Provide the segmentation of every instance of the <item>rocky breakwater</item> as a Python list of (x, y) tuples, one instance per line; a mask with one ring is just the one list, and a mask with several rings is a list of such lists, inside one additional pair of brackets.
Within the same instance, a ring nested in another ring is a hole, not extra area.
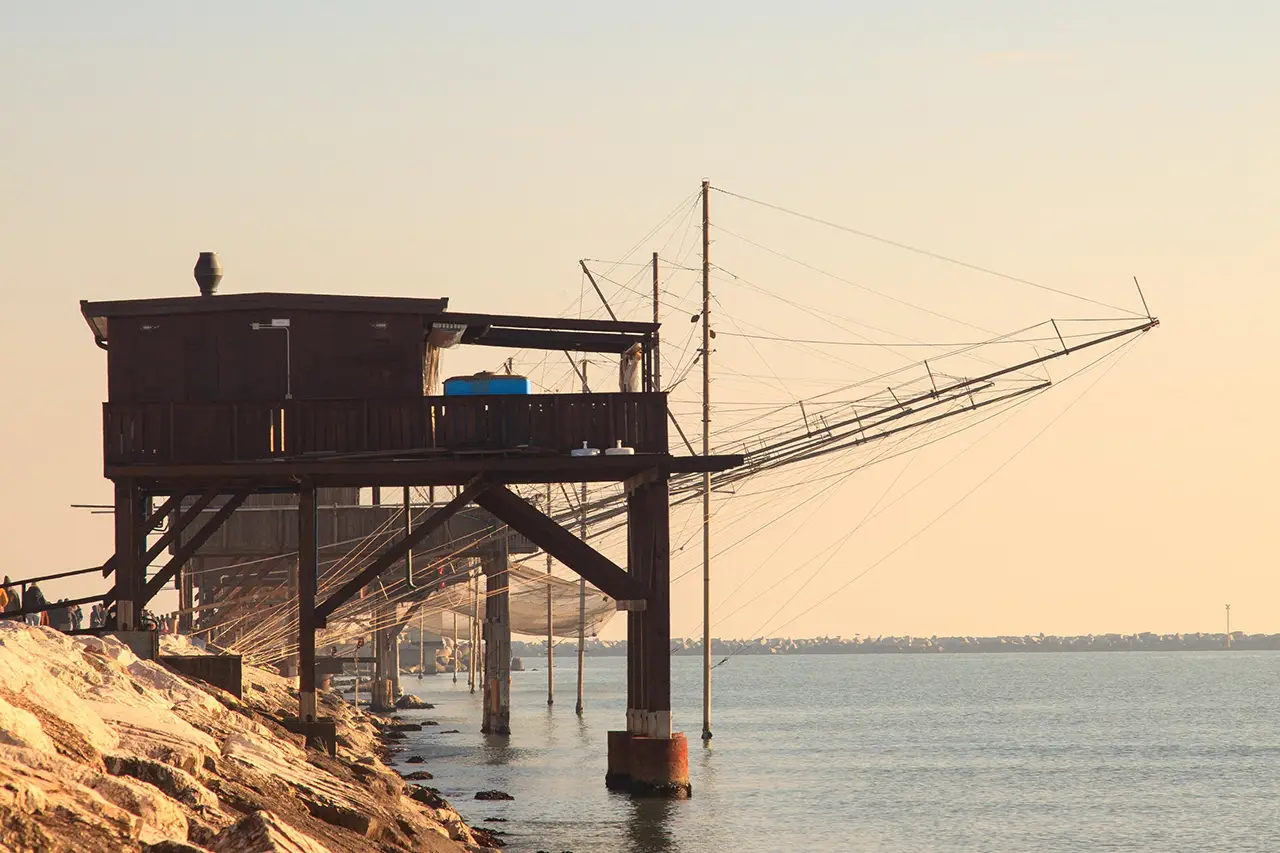
[(244, 699), (181, 677), (158, 664), (140, 660), (116, 640), (87, 637), (71, 638), (49, 629), (2, 621), (0, 625), (0, 850), (78, 853), (323, 853), (423, 851), (435, 853), (489, 850), (445, 801), (425, 799), (384, 764), (387, 757), (374, 719), (330, 694), (321, 694), (322, 713), (338, 719), (338, 757), (303, 748), (301, 738), (285, 730), (280, 721), (297, 709), (297, 693), (284, 678), (249, 666), (244, 669)]

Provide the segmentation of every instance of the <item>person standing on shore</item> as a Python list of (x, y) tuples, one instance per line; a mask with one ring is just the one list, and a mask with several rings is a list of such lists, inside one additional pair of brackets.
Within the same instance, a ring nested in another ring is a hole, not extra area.
[(47, 607), (47, 602), (37, 583), (32, 583), (25, 591), (22, 598), (22, 609), (29, 611), (25, 617), (28, 624), (34, 625), (47, 624), (47, 612), (43, 608)]
[(3, 613), (13, 613), (23, 610), (20, 590), (14, 586), (8, 575), (4, 575), (3, 585), (6, 596), (6, 602), (3, 609)]

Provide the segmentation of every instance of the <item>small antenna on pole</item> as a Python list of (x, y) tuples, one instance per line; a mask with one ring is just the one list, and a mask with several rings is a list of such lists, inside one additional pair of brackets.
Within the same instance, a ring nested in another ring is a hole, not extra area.
[(1141, 300), (1143, 304), (1144, 310), (1148, 319), (1151, 319), (1151, 314), (1136, 275), (1133, 278), (1133, 279)]

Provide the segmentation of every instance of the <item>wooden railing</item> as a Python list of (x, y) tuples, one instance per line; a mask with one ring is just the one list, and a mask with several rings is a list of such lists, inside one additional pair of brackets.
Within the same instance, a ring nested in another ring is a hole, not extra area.
[(512, 396), (434, 397), (401, 399), (347, 399), (241, 403), (104, 403), (104, 458), (107, 466), (144, 464), (167, 465), (215, 464), (313, 456), (344, 456), (426, 450), (502, 452), (525, 448), (566, 454), (584, 443), (603, 449), (621, 443), (639, 453), (667, 452), (666, 396), (652, 393), (613, 393)]

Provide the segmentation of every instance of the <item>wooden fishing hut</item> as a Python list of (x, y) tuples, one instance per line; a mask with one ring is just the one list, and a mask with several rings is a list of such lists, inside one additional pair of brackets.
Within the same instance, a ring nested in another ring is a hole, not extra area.
[[(81, 311), (107, 357), (108, 399), (103, 406), (104, 475), (114, 483), (115, 548), (106, 570), (114, 573), (115, 630), (135, 631), (147, 603), (252, 495), (296, 494), (299, 708), (296, 730), (316, 737), (332, 734), (333, 723), (317, 717), (315, 632), (340, 607), (468, 505), (476, 504), (613, 598), (628, 613), (627, 728), (610, 735), (609, 781), (642, 793), (688, 793), (685, 737), (670, 730), (670, 570), (668, 478), (674, 474), (724, 470), (741, 463), (740, 456), (672, 456), (668, 446), (666, 396), (655, 386), (653, 364), (658, 335), (657, 323), (450, 312), (446, 299), (274, 293), (215, 294), (222, 270), (209, 252), (195, 265), (200, 296), (81, 303)], [(639, 392), (453, 396), (428, 396), (439, 349), (468, 346), (640, 355)], [(457, 493), (322, 601), (317, 596), (319, 493), (323, 489), (457, 487)], [(513, 484), (622, 482), (628, 495), (628, 560), (620, 567), (516, 494)], [(495, 652), (484, 671), (485, 730), (503, 734), (509, 725), (509, 660), (502, 660), (503, 624), (509, 646), (505, 568), (490, 577), (485, 637)], [(634, 455), (570, 455), (583, 445), (593, 448), (629, 447)], [(149, 575), (147, 566), (182, 536), (182, 543), (159, 571)], [(149, 535), (168, 517), (171, 524), (153, 544)]]

